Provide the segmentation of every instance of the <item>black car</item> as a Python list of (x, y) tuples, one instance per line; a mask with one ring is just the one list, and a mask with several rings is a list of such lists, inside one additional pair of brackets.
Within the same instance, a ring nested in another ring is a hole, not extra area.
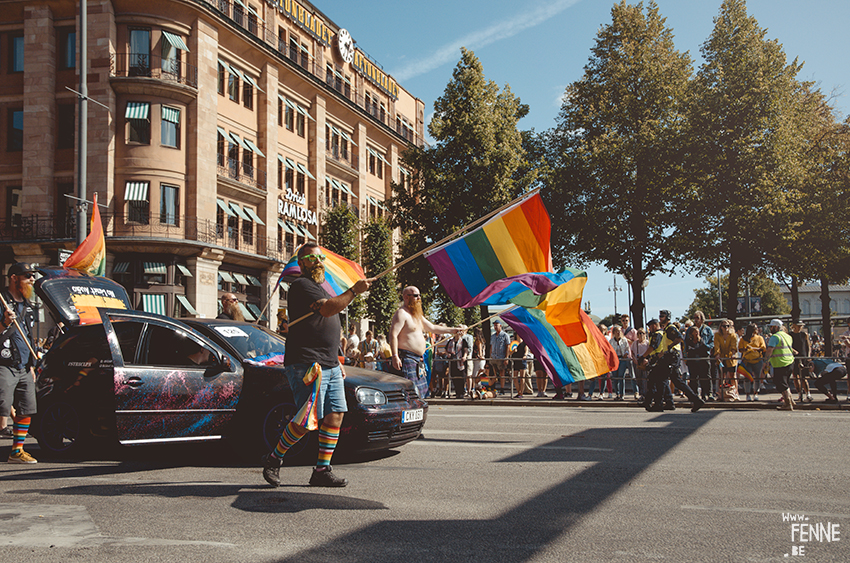
[[(249, 446), (258, 451), (268, 451), (276, 444), (282, 428), (297, 411), (281, 364), (284, 341), (271, 331), (248, 323), (195, 319), (185, 322), (154, 314), (131, 310), (125, 289), (111, 280), (65, 271), (44, 271), (35, 288), (55, 317), (71, 327), (53, 345), (39, 365), (37, 385), (39, 411), (30, 427), (44, 452), (70, 453), (97, 438), (113, 440), (125, 445), (233, 438), (240, 448)], [(348, 367), (345, 388), (349, 411), (345, 416), (338, 447), (352, 451), (371, 451), (398, 447), (418, 437), (427, 415), (427, 406), (409, 380), (388, 374)]]

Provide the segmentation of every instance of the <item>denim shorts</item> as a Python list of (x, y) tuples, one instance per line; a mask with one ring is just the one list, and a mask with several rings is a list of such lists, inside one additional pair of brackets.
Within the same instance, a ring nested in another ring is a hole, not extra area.
[[(326, 414), (347, 412), (347, 406), (341, 367), (337, 366), (331, 368), (322, 367), (322, 382), (317, 401), (317, 417), (320, 421)], [(296, 407), (300, 409), (309, 398), (312, 391), (312, 384), (308, 385), (303, 384), (303, 377), (313, 364), (303, 363), (285, 367), (285, 372), (294, 396)]]
[(0, 366), (0, 416), (11, 416), (11, 406), (15, 407), (17, 416), (29, 416), (37, 413), (35, 385), (32, 375), (28, 369), (24, 368), (19, 369), (6, 366)]

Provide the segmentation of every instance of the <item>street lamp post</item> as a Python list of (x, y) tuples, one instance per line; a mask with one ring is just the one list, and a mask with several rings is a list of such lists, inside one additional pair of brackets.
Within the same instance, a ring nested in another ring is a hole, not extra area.
[(617, 313), (617, 300), (616, 296), (618, 291), (622, 291), (622, 286), (618, 286), (616, 280), (616, 274), (613, 277), (613, 285), (608, 287), (608, 291), (613, 292), (614, 300), (614, 315), (618, 314)]

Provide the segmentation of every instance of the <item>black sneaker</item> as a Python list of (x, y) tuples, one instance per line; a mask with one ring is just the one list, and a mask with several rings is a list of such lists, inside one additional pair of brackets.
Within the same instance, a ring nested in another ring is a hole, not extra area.
[(668, 403), (663, 405), (663, 410), (665, 411), (669, 411), (676, 410), (676, 408), (674, 404), (672, 403)]
[(337, 477), (332, 471), (332, 467), (327, 465), (327, 469), (323, 470), (314, 469), (309, 482), (311, 486), (322, 487), (345, 487), (348, 483), (347, 479)]
[(274, 487), (279, 487), (280, 485), (279, 470), (283, 461), (270, 453), (263, 457), (263, 477), (265, 481)]
[(6, 427), (0, 430), (0, 438), (9, 439), (13, 439), (14, 435), (12, 427)]
[(705, 403), (706, 402), (699, 398), (695, 398), (692, 405), (691, 412), (696, 412), (700, 410), (705, 404)]

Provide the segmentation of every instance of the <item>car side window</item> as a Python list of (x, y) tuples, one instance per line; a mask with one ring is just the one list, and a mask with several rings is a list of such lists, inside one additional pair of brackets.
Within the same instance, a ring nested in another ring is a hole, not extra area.
[(112, 319), (113, 330), (116, 335), (125, 365), (136, 364), (137, 351), (141, 332), (144, 324), (140, 322), (122, 319)]
[(186, 333), (158, 325), (151, 324), (148, 328), (147, 349), (147, 358), (146, 365), (169, 367), (208, 367), (215, 363), (216, 356), (210, 349), (202, 345)]
[(112, 366), (112, 356), (104, 336), (103, 325), (91, 325), (80, 327), (63, 339), (59, 341), (45, 358), (44, 365), (53, 364), (69, 368)]

